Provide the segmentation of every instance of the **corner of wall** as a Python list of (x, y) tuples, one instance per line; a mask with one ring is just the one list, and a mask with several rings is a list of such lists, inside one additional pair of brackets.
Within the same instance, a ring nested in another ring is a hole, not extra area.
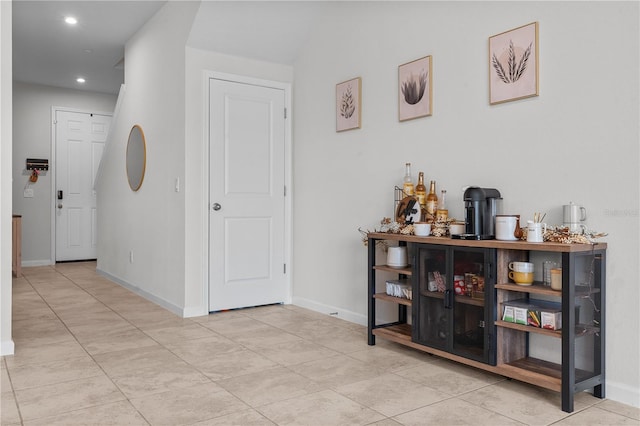
[(0, 1), (0, 8), (0, 146), (0, 191), (3, 195), (0, 199), (0, 335), (0, 355), (9, 355), (14, 353), (14, 344), (12, 340), (12, 273), (10, 268), (12, 255), (12, 239), (9, 237), (12, 233), (11, 219), (12, 211), (12, 94), (12, 2)]

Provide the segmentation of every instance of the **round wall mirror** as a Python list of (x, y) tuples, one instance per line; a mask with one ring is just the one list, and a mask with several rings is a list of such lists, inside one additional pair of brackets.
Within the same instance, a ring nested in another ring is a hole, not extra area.
[(141, 186), (144, 178), (146, 163), (146, 143), (144, 134), (142, 128), (138, 125), (134, 125), (131, 130), (129, 135), (126, 154), (126, 168), (128, 181), (130, 186), (133, 191), (137, 191)]

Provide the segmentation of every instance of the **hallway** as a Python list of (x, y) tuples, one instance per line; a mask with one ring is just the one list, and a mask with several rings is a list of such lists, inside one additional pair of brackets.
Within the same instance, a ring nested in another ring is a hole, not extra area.
[(313, 425), (536, 424), (581, 425), (598, 424), (639, 425), (640, 410), (612, 401), (602, 401), (584, 392), (576, 397), (576, 411), (570, 415), (559, 410), (561, 395), (454, 363), (378, 339), (377, 346), (367, 346), (365, 327), (291, 305), (276, 305), (218, 313), (185, 320), (95, 273), (95, 261), (28, 268), (13, 283), (13, 333), (16, 355), (1, 358), (1, 425), (84, 425), (88, 424), (197, 425)]

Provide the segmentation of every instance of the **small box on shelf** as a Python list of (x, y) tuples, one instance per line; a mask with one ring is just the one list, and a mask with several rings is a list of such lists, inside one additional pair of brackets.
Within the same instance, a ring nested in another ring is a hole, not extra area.
[(509, 301), (504, 303), (502, 321), (542, 328), (549, 330), (560, 330), (562, 326), (562, 321), (561, 304), (556, 302), (551, 302), (539, 300), (532, 301), (528, 301), (524, 299)]
[(412, 300), (412, 289), (408, 279), (401, 279), (397, 280), (386, 280), (386, 295)]

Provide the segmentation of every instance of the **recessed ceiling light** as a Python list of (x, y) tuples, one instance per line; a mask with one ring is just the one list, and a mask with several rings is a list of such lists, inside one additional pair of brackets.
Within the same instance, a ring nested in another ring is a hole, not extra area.
[(86, 82), (85, 78), (79, 77), (75, 80), (79, 83), (81, 83), (81, 84)]
[(66, 18), (65, 16), (65, 22), (70, 25), (74, 25), (78, 22), (76, 18), (71, 16), (67, 16)]

